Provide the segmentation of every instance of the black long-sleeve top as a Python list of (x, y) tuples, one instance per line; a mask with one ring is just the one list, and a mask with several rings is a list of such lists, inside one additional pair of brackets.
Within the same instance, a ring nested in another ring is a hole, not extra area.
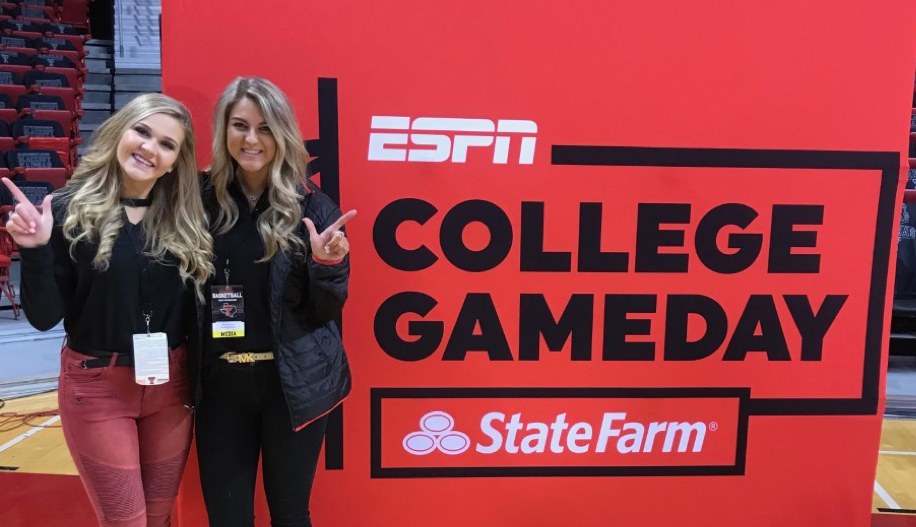
[(123, 354), (132, 352), (132, 335), (147, 331), (143, 311), (151, 311), (150, 332), (166, 332), (170, 347), (178, 347), (186, 338), (181, 312), (190, 292), (183, 282), (176, 266), (151, 260), (141, 253), (145, 239), (142, 223), (133, 226), (124, 215), (124, 224), (115, 241), (108, 269), (104, 272), (93, 269), (92, 261), (97, 251), (97, 245), (81, 242), (77, 245), (73, 259), (70, 254), (70, 243), (63, 235), (62, 224), (66, 214), (66, 198), (57, 198), (53, 203), (55, 222), (49, 243), (35, 248), (21, 248), (22, 302), (27, 319), (35, 328), (44, 331), (52, 328), (63, 319), (69, 346), (79, 352), (98, 357), (108, 357), (114, 352)]
[[(261, 213), (269, 207), (267, 192), (263, 193), (254, 208), (249, 213), (249, 205), (237, 182), (233, 180), (228, 187), (229, 195), (235, 200), (239, 211), (239, 216), (234, 226), (225, 234), (213, 233), (216, 273), (213, 285), (221, 286), (226, 285), (225, 270), (229, 270), (229, 285), (242, 285), (245, 319), (245, 336), (236, 338), (204, 338), (205, 362), (209, 362), (228, 351), (241, 352), (254, 352), (271, 351), (274, 347), (271, 331), (269, 297), (269, 262), (256, 262), (265, 256), (265, 244), (255, 224)], [(205, 327), (209, 328), (212, 321), (212, 310), (208, 308)], [(209, 289), (207, 295), (207, 306), (212, 302)]]

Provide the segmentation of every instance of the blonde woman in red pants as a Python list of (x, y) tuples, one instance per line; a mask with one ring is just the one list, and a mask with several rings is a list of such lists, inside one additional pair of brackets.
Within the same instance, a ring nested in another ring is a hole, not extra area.
[(40, 210), (29, 203), (10, 180), (2, 180), (19, 201), (6, 227), (20, 248), (22, 259), (22, 301), (27, 318), (38, 330), (48, 330), (63, 320), (67, 336), (62, 352), (59, 391), (59, 405), (66, 442), (101, 526), (109, 527), (167, 527), (191, 441), (192, 413), (187, 359), (199, 346), (198, 327), (203, 285), (211, 274), (212, 239), (208, 232), (200, 195), (190, 115), (182, 104), (162, 94), (145, 94), (133, 100), (99, 128), (87, 153), (66, 187), (45, 198)]

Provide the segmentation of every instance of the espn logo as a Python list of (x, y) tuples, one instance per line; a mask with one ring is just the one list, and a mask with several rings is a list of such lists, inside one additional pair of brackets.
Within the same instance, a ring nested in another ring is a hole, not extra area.
[(500, 120), (494, 121), (487, 119), (420, 117), (412, 120), (405, 116), (372, 116), (368, 157), (370, 161), (443, 162), (466, 163), (469, 148), (493, 149), (492, 162), (496, 164), (508, 164), (514, 144), (518, 144), (518, 164), (533, 164), (536, 142), (537, 124), (529, 120)]

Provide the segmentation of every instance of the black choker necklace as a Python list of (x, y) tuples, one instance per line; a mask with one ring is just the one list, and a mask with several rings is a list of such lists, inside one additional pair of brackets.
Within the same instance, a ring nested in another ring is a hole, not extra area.
[(149, 207), (152, 203), (152, 198), (131, 198), (121, 197), (120, 200), (121, 204), (128, 207)]

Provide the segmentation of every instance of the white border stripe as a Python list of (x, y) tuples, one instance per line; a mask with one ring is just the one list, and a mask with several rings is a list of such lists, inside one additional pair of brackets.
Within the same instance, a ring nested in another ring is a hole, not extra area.
[(885, 502), (889, 508), (896, 509), (901, 509), (900, 505), (894, 500), (878, 482), (876, 479), (874, 485), (874, 490), (881, 498)]
[(916, 452), (902, 451), (879, 451), (879, 454), (892, 455), (893, 455), (916, 456)]
[(60, 415), (52, 417), (52, 418), (22, 434), (0, 446), (0, 452), (2, 452), (17, 444), (40, 431), (45, 427), (55, 423), (60, 420)]

